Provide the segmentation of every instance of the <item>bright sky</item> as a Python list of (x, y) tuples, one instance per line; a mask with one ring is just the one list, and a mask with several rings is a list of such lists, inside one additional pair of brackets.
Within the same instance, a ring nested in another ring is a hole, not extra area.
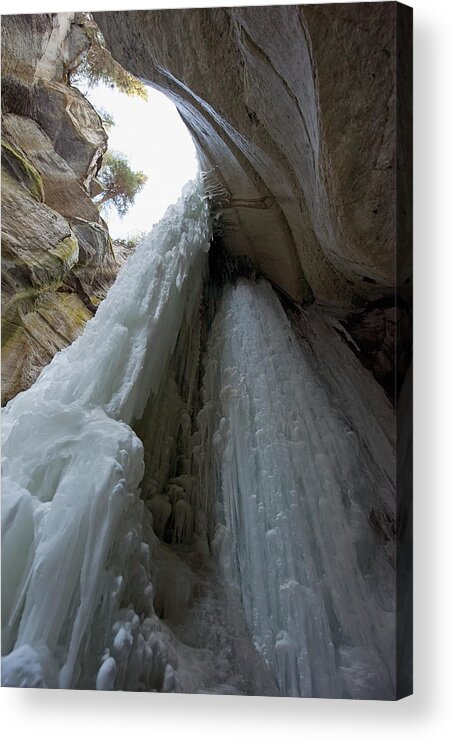
[(101, 83), (85, 93), (96, 109), (102, 108), (112, 116), (115, 123), (108, 131), (109, 139), (108, 148), (126, 154), (132, 170), (140, 170), (148, 176), (147, 182), (124, 217), (120, 218), (115, 208), (104, 209), (102, 213), (108, 224), (110, 233), (114, 239), (149, 230), (163, 215), (168, 206), (177, 200), (184, 185), (196, 175), (198, 167), (194, 144), (173, 103), (165, 96), (152, 88), (148, 88), (148, 102), (136, 96), (128, 96)]

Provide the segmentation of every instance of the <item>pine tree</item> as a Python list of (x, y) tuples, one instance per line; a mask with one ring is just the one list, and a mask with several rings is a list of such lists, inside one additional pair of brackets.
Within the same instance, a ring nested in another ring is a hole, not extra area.
[(101, 206), (107, 203), (113, 204), (117, 210), (120, 216), (124, 216), (129, 208), (134, 202), (136, 196), (143, 187), (148, 177), (141, 171), (135, 172), (132, 170), (125, 156), (119, 153), (113, 152), (108, 152), (104, 158), (103, 163), (97, 179), (104, 185), (104, 191), (102, 197), (97, 201), (97, 205)]

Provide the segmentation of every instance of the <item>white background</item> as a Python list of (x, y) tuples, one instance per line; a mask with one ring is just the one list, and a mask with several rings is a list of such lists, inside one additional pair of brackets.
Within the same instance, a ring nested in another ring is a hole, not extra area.
[[(434, 742), (454, 738), (451, 706), (454, 702), (452, 671), (454, 666), (452, 594), (453, 570), (451, 539), (454, 530), (450, 472), (454, 452), (450, 436), (452, 367), (450, 360), (453, 315), (451, 296), (452, 266), (451, 262), (453, 193), (452, 185), (453, 87), (452, 47), (454, 30), (452, 0), (414, 0), (415, 78), (415, 509), (415, 696), (397, 703), (82, 692), (1, 689), (0, 698), (2, 730), (8, 740), (105, 740), (209, 740), (236, 742), (303, 739), (393, 742), (399, 740)], [(135, 0), (130, 4), (113, 0), (92, 0), (75, 4), (71, 2), (4, 0), (2, 12), (38, 12), (161, 7), (159, 2)], [(198, 6), (254, 4), (237, 2), (193, 2)], [(164, 7), (191, 7), (190, 3), (162, 1)]]

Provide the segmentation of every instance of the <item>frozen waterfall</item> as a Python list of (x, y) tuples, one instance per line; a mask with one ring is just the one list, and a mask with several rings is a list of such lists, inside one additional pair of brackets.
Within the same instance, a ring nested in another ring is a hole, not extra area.
[[(243, 280), (226, 290), (214, 322), (205, 363), (204, 406), (198, 417), (204, 452), (204, 478), (208, 498), (216, 492), (217, 506), (215, 545), (217, 557), (230, 583), (239, 589), (252, 639), (270, 667), (283, 695), (298, 696), (377, 698), (393, 697), (394, 628), (393, 535), (391, 529), (393, 509), (393, 481), (392, 414), (383, 394), (326, 320), (306, 315), (305, 342), (300, 344), (273, 289), (265, 280), (256, 284)], [(368, 523), (372, 517), (381, 533), (378, 540)]]
[(394, 695), (394, 495), (393, 414), (384, 394), (321, 309), (294, 310), (291, 322), (272, 286), (264, 280), (226, 280), (223, 288), (211, 286), (206, 257), (210, 243), (208, 206), (199, 181), (189, 186), (130, 259), (82, 336), (70, 347), (58, 354), (32, 387), (8, 404), (3, 414), (2, 611), (2, 678), (5, 685), (26, 686), (341, 697), (390, 698)]
[[(149, 394), (157, 390), (166, 362), (174, 347), (185, 313), (192, 314), (194, 303), (199, 299), (203, 276), (205, 255), (209, 247), (208, 209), (199, 185), (188, 187), (179, 203), (170, 209), (120, 272), (117, 280), (82, 336), (71, 346), (57, 355), (32, 387), (8, 404), (3, 416), (3, 547), (2, 654), (12, 653), (3, 662), (3, 680), (5, 684), (61, 686), (89, 685), (99, 664), (99, 648), (109, 644), (109, 635), (133, 582), (142, 589), (144, 602), (151, 599), (148, 577), (149, 546), (141, 542), (142, 505), (137, 492), (143, 473), (143, 445), (128, 425), (141, 416)], [(109, 653), (101, 672), (100, 685), (112, 684), (118, 662)], [(119, 626), (114, 641), (124, 656), (129, 638)]]

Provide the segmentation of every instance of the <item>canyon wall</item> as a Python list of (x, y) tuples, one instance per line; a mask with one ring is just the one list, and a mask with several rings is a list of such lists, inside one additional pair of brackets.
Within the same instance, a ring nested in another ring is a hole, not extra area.
[(79, 62), (89, 43), (82, 24), (74, 13), (2, 16), (2, 404), (33, 383), (42, 369), (58, 351), (69, 344), (80, 334), (115, 278), (118, 268), (115, 262), (107, 228), (90, 196), (91, 184), (107, 146), (107, 137), (98, 114), (80, 92), (68, 84), (68, 74)]
[(112, 54), (123, 66), (172, 97), (195, 139), (222, 222), (226, 247), (233, 254), (248, 255), (263, 273), (295, 301), (310, 301), (313, 297), (324, 303), (347, 305), (395, 291), (395, 238), (394, 183), (395, 173), (395, 5), (391, 3), (338, 5), (334, 14), (328, 6), (288, 6), (94, 13)]

